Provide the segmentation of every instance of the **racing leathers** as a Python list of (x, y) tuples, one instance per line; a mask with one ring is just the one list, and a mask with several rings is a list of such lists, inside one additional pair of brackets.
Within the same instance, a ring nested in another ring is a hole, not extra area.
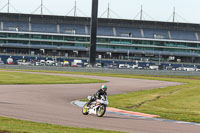
[(105, 92), (102, 88), (98, 90), (91, 98), (88, 102), (88, 106), (94, 101), (97, 99), (100, 99), (102, 95), (107, 95), (107, 94), (106, 90)]

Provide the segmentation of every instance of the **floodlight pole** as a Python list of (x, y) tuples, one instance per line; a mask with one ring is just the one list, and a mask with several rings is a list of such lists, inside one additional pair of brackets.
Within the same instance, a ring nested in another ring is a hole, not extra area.
[(76, 2), (75, 0), (74, 12), (74, 16), (76, 16), (76, 11), (77, 7)]
[(173, 17), (173, 22), (175, 22), (175, 17), (176, 13), (175, 8), (174, 6)]
[(91, 26), (90, 41), (90, 46), (91, 44), (90, 48), (89, 59), (90, 66), (94, 67), (94, 66), (96, 62), (96, 46), (97, 30), (97, 24), (98, 8), (98, 0), (92, 0), (92, 9), (91, 20), (90, 24)]
[(43, 15), (43, 0), (41, 0), (41, 15)]
[(10, 11), (10, 0), (8, 0), (8, 10), (7, 8), (8, 12), (7, 10), (8, 14)]
[(144, 19), (143, 18), (143, 6), (141, 4), (141, 9), (140, 20)]
[(111, 17), (110, 16), (110, 7), (108, 2), (108, 9), (107, 18)]

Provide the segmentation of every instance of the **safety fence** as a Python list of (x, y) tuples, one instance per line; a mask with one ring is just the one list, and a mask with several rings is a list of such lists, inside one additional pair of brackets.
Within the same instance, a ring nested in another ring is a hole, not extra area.
[(80, 67), (65, 67), (47, 66), (34, 66), (16, 65), (0, 65), (0, 68), (3, 69), (13, 69), (30, 70), (38, 70), (55, 71), (60, 71), (77, 72), (83, 72), (90, 73), (88, 72), (99, 73), (110, 73), (127, 74), (132, 74), (149, 75), (168, 75), (185, 76), (200, 76), (200, 72), (194, 71), (181, 71), (163, 70), (147, 70), (129, 69), (124, 69), (102, 68), (98, 68)]

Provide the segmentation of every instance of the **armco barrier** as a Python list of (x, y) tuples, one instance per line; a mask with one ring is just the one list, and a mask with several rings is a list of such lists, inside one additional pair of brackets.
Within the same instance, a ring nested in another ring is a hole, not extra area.
[(132, 74), (149, 75), (168, 75), (185, 76), (200, 76), (200, 72), (195, 72), (181, 71), (177, 71), (155, 70), (146, 70), (128, 69), (118, 69), (100, 68), (90, 68), (72, 67), (64, 67), (46, 66), (33, 66), (15, 65), (0, 65), (0, 68), (5, 69), (14, 69), (35, 70), (39, 70), (56, 71), (61, 71), (78, 72), (87, 72), (104, 73), (111, 73), (128, 74)]

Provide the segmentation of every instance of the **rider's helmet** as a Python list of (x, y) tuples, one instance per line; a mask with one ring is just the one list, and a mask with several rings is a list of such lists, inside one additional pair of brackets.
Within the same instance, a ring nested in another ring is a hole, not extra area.
[(105, 92), (107, 91), (107, 86), (106, 85), (102, 85), (101, 89)]

